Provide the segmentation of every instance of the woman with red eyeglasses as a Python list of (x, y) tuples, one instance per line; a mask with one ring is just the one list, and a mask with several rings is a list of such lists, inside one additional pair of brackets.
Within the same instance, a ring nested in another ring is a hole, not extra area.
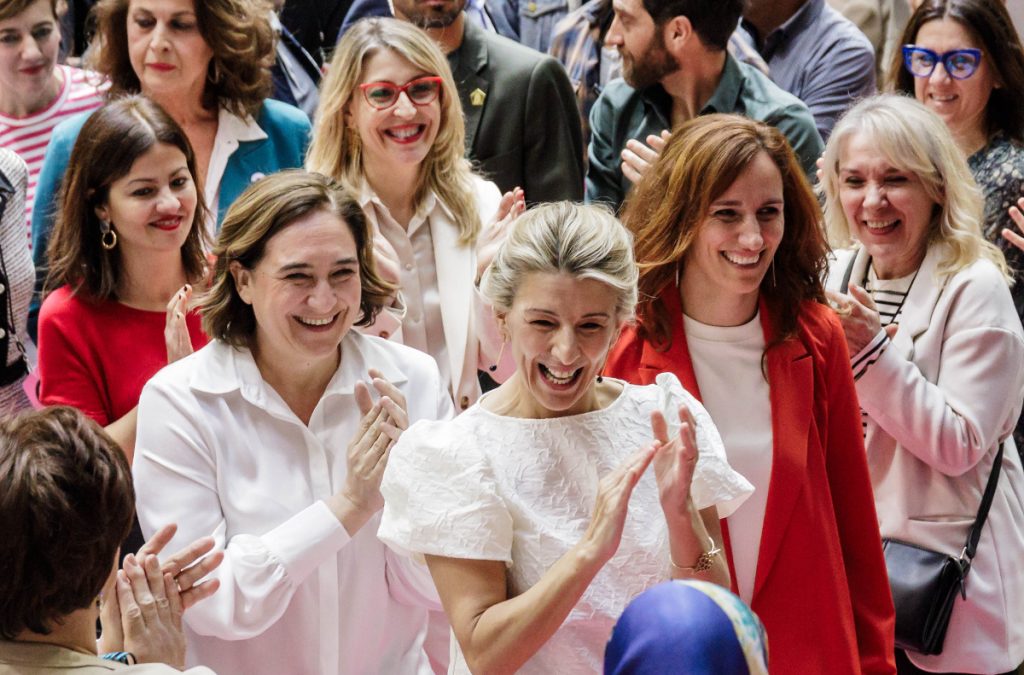
[(521, 189), (501, 195), (496, 186), (475, 174), (465, 156), (465, 131), (461, 107), (447, 59), (431, 39), (410, 24), (387, 18), (362, 20), (346, 33), (337, 48), (322, 88), (320, 105), (306, 168), (335, 178), (351, 190), (373, 226), (378, 269), (400, 289), (389, 306), (366, 331), (402, 342), (434, 356), (458, 410), (466, 409), (481, 395), (477, 368), (486, 368), (499, 382), (512, 372), (511, 360), (501, 364), (501, 342), (492, 313), (476, 287), (504, 237), (508, 223), (526, 207)]

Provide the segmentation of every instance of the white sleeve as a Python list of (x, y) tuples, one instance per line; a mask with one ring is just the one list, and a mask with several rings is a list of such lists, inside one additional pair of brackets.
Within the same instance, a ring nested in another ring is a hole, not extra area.
[(753, 492), (755, 488), (748, 480), (729, 465), (721, 437), (710, 415), (699, 401), (685, 390), (675, 375), (671, 373), (662, 373), (656, 376), (656, 383), (659, 388), (659, 408), (665, 416), (671, 437), (677, 435), (680, 425), (678, 410), (684, 404), (689, 410), (697, 423), (696, 433), (699, 455), (691, 486), (691, 496), (696, 509), (703, 509), (716, 505), (720, 519), (733, 514)]
[(472, 435), (458, 419), (448, 422), (418, 422), (406, 431), (392, 450), (381, 487), (385, 502), (378, 537), (394, 549), (407, 554), (429, 554), (448, 557), (482, 560), (500, 560), (510, 564), (513, 529), (511, 514), (499, 494), (489, 461), (476, 447)]
[(185, 615), (186, 622), (197, 633), (227, 640), (243, 640), (261, 634), (282, 616), (297, 588), (310, 573), (351, 541), (346, 531), (324, 503), (317, 501), (261, 535), (241, 534), (228, 538), (218, 485), (215, 452), (216, 430), (208, 427), (190, 390), (176, 391), (155, 379), (144, 388), (139, 405), (137, 443), (133, 469), (137, 498), (137, 511), (144, 533), (149, 536), (166, 523), (177, 523), (177, 533), (165, 550), (175, 552), (201, 536), (213, 535), (217, 547), (225, 551), (224, 563), (210, 576), (220, 580), (221, 587), (212, 597), (194, 606)]

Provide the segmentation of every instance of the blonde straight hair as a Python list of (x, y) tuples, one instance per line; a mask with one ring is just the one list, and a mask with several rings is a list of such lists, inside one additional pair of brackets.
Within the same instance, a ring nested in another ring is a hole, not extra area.
[(1002, 252), (981, 233), (984, 220), (984, 198), (969, 169), (966, 161), (943, 121), (934, 113), (912, 98), (893, 94), (882, 94), (860, 101), (841, 118), (829, 139), (824, 155), (822, 183), (825, 195), (824, 217), (830, 244), (834, 247), (846, 247), (852, 244), (851, 230), (840, 201), (840, 154), (847, 140), (855, 134), (867, 134), (874, 146), (881, 149), (893, 167), (917, 175), (928, 194), (937, 204), (926, 243), (943, 245), (946, 250), (939, 267), (940, 275), (952, 275), (981, 258), (991, 260), (1010, 284), (1012, 279)]
[(462, 109), (449, 64), (437, 45), (424, 32), (410, 24), (389, 18), (369, 18), (358, 22), (344, 34), (332, 58), (322, 87), (319, 107), (314, 124), (313, 137), (306, 161), (307, 169), (330, 176), (358, 195), (363, 175), (362, 145), (357, 132), (345, 123), (346, 107), (360, 102), (355, 98), (367, 58), (383, 50), (390, 50), (423, 71), (442, 78), (441, 117), (438, 133), (430, 152), (422, 164), (414, 198), (418, 206), (431, 190), (452, 213), (459, 229), (459, 241), (466, 245), (474, 243), (481, 228), (481, 219), (474, 195), (471, 164), (465, 157), (465, 133)]

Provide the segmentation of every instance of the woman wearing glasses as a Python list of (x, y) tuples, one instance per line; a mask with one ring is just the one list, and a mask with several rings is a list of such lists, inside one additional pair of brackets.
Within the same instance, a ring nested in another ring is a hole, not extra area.
[(434, 357), (459, 409), (466, 409), (480, 395), (477, 367), (486, 367), (500, 380), (512, 369), (499, 368), (500, 340), (490, 311), (475, 287), (504, 236), (507, 223), (525, 207), (520, 189), (502, 196), (494, 185), (473, 174), (465, 155), (463, 116), (449, 66), (442, 52), (425, 34), (412, 26), (392, 19), (370, 19), (357, 23), (340, 41), (324, 84), (306, 168), (334, 177), (355, 193), (374, 230), (377, 261), (383, 275), (402, 291), (367, 330), (374, 334), (399, 340)]
[[(985, 237), (1002, 248), (1012, 269), (1024, 269), (1024, 254), (1001, 237), (1003, 228), (1013, 228), (1008, 211), (1024, 194), (1024, 71), (1024, 49), (1003, 0), (925, 0), (910, 18), (902, 39), (904, 48), (891, 65), (889, 82), (894, 90), (914, 96), (942, 118), (968, 161), (969, 169), (985, 194)], [(1019, 277), (1012, 291), (1018, 314), (1024, 318), (1024, 286)]]

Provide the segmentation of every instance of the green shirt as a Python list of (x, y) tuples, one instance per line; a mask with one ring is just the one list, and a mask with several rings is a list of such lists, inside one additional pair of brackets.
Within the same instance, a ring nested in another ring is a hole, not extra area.
[[(591, 138), (588, 152), (589, 162), (586, 178), (586, 202), (604, 202), (618, 210), (632, 183), (622, 174), (620, 153), (629, 139), (644, 140), (648, 136), (670, 128), (671, 98), (659, 83), (639, 92), (619, 78), (609, 83), (593, 106), (590, 116)], [(816, 169), (815, 163), (822, 153), (824, 146), (808, 107), (796, 97), (781, 89), (753, 67), (738, 62), (728, 54), (721, 79), (714, 93), (699, 114), (736, 113), (775, 126), (787, 137), (808, 177), (813, 182)]]

